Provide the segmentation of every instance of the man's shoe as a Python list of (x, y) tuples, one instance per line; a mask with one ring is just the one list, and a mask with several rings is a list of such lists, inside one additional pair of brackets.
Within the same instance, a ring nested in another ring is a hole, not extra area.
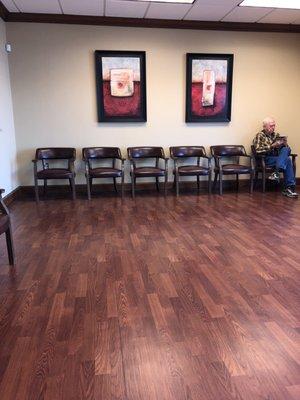
[(280, 181), (280, 177), (279, 172), (273, 172), (268, 178), (269, 180), (278, 182)]
[(297, 198), (298, 196), (298, 195), (295, 191), (293, 187), (289, 187), (285, 188), (282, 192), (282, 194), (288, 197), (293, 198)]

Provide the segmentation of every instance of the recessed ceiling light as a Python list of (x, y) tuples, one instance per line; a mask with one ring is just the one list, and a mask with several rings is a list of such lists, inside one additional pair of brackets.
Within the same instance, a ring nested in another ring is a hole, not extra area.
[(294, 9), (299, 10), (300, 8), (300, 0), (243, 0), (239, 5), (239, 6), (258, 7), (276, 8), (289, 9)]
[(190, 4), (194, 3), (195, 0), (137, 0), (139, 1), (150, 2), (165, 3), (169, 3), (186, 4)]

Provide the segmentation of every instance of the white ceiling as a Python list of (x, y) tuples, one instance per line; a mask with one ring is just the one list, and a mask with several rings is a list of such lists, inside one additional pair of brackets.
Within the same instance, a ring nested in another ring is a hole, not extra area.
[(8, 10), (12, 12), (58, 14), (89, 15), (116, 17), (143, 18), (186, 20), (213, 21), (236, 22), (282, 23), (287, 24), (299, 24), (300, 20), (300, 10), (283, 10), (270, 8), (238, 7), (238, 4), (243, 0), (197, 0), (192, 4), (151, 3), (146, 1), (122, 0), (1, 0)]

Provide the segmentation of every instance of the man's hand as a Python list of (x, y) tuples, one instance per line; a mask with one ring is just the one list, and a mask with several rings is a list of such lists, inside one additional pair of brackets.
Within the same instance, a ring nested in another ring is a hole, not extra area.
[(280, 148), (278, 147), (282, 146), (283, 142), (282, 140), (279, 140), (275, 141), (275, 142), (271, 144), (271, 148)]

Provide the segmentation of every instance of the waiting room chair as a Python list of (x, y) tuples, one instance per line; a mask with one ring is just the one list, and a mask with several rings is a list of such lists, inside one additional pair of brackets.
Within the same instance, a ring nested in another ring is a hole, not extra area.
[[(215, 166), (214, 170), (215, 174), (214, 183), (214, 189), (219, 175), (219, 194), (222, 195), (223, 193), (223, 175), (236, 175), (236, 186), (238, 191), (239, 185), (239, 175), (244, 174), (250, 174), (250, 193), (254, 192), (253, 191), (254, 169), (253, 157), (247, 154), (244, 146), (240, 145), (219, 145), (215, 146), (211, 146), (210, 149), (215, 162)], [(250, 158), (250, 165), (240, 164), (240, 158)], [(224, 164), (222, 161), (225, 157), (226, 158), (233, 161), (232, 163), (225, 162)]]
[[(266, 188), (266, 186), (267, 174), (271, 174), (275, 171), (275, 167), (271, 166), (267, 166), (265, 163), (265, 159), (266, 155), (256, 153), (255, 146), (253, 145), (252, 144), (251, 149), (252, 153), (255, 160), (255, 176), (254, 187), (256, 187), (260, 172), (262, 176), (262, 191), (265, 192)], [(296, 175), (296, 160), (297, 154), (291, 154), (292, 161), (295, 177)]]
[[(76, 198), (75, 183), (75, 177), (74, 164), (76, 157), (76, 148), (38, 148), (36, 151), (36, 155), (34, 160), (31, 161), (34, 163), (34, 173), (35, 193), (36, 201), (39, 202), (39, 193), (38, 180), (44, 180), (44, 195), (47, 191), (47, 180), (52, 179), (68, 179), (71, 187), (73, 200), (77, 199)], [(55, 167), (51, 168), (49, 167), (49, 163), (55, 160), (63, 160), (68, 162), (67, 168), (59, 168)], [(38, 171), (38, 164), (40, 160), (43, 168)]]
[[(180, 176), (197, 176), (197, 182), (198, 194), (200, 189), (200, 176), (208, 176), (208, 192), (211, 193), (211, 158), (206, 155), (205, 147), (201, 146), (174, 146), (170, 148), (170, 155), (174, 162), (174, 180), (176, 187), (176, 195), (179, 196), (179, 180)], [(186, 161), (184, 160), (196, 158), (196, 164), (179, 165), (179, 160)], [(200, 165), (201, 157), (207, 159), (207, 167)]]
[[(131, 147), (127, 149), (127, 151), (131, 166), (131, 171), (132, 197), (135, 198), (135, 194), (136, 178), (154, 177), (156, 179), (156, 183), (157, 191), (159, 191), (159, 177), (164, 177), (164, 194), (166, 195), (167, 191), (168, 171), (168, 159), (165, 155), (162, 147)], [(137, 166), (137, 161), (147, 159), (155, 159), (155, 166)], [(160, 160), (164, 160), (164, 166), (162, 169), (160, 166)]]
[[(118, 193), (116, 182), (116, 178), (121, 178), (121, 190), (122, 198), (124, 195), (124, 165), (125, 159), (122, 157), (120, 149), (116, 147), (91, 147), (87, 148), (83, 148), (82, 153), (85, 164), (85, 173), (87, 185), (87, 191), (88, 199), (91, 200), (91, 195), (92, 185), (93, 179), (98, 178), (113, 178), (114, 186), (116, 192)], [(103, 166), (98, 166), (93, 168), (92, 162), (98, 160), (108, 160), (111, 159), (112, 163), (111, 167)], [(117, 161), (119, 160), (121, 164), (120, 168), (117, 168)]]
[(0, 235), (4, 233), (5, 233), (6, 237), (6, 242), (8, 254), (9, 264), (14, 266), (15, 262), (14, 249), (13, 242), (11, 226), (9, 212), (6, 206), (3, 201), (2, 197), (2, 193), (4, 193), (4, 189), (0, 189)]

